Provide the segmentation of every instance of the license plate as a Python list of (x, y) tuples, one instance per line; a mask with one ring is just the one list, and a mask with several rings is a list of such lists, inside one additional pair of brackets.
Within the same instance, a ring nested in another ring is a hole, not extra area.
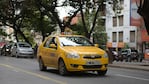
[(100, 62), (95, 60), (89, 60), (91, 61), (87, 61), (86, 64), (87, 65), (100, 65)]

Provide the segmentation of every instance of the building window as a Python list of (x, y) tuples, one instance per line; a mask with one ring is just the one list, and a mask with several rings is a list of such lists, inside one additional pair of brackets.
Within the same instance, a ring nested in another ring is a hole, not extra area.
[(106, 5), (105, 4), (101, 7), (100, 12), (101, 10), (101, 16), (106, 16)]
[(135, 31), (130, 31), (130, 42), (135, 42)]
[(123, 42), (123, 32), (119, 32), (119, 42)]
[(124, 4), (124, 0), (120, 0), (120, 4), (123, 5)]
[(113, 17), (113, 27), (119, 26), (123, 26), (123, 15), (115, 17)]
[(112, 34), (112, 40), (113, 42), (117, 42), (117, 34), (118, 33), (114, 32)]
[(123, 14), (122, 16), (118, 16), (119, 22), (119, 26), (123, 26)]
[(115, 17), (113, 17), (113, 27), (116, 27), (117, 25), (117, 18)]

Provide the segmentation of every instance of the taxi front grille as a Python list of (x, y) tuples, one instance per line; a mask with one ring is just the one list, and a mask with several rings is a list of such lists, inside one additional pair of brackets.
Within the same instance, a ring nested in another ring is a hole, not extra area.
[(89, 59), (97, 59), (103, 57), (99, 55), (86, 55), (82, 58)]
[(103, 66), (101, 65), (83, 65), (83, 68), (86, 69), (97, 68), (101, 68)]

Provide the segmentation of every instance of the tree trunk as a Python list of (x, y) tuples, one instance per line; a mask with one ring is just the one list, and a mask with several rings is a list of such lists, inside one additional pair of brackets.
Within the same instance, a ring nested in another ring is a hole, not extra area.
[(44, 15), (42, 11), (40, 11), (40, 27), (42, 30), (41, 29), (43, 39), (41, 40), (44, 41), (45, 37), (45, 30), (43, 26), (43, 23)]
[(18, 35), (17, 34), (17, 30), (15, 24), (16, 23), (13, 23), (14, 35), (16, 39), (17, 42), (19, 42)]
[(22, 36), (25, 41), (26, 42), (30, 44), (31, 46), (31, 44), (24, 34), (20, 29), (21, 28), (17, 28), (17, 33), (18, 33)]
[(95, 14), (95, 15), (94, 19), (93, 24), (89, 33), (90, 37), (91, 35), (92, 34), (96, 24), (96, 20), (97, 20), (100, 8), (100, 6), (99, 6)]
[(87, 29), (84, 16), (83, 12), (82, 8), (83, 9), (82, 5), (82, 1), (80, 1), (80, 5), (81, 17), (83, 25), (84, 30), (85, 32), (85, 36), (90, 39), (90, 36)]

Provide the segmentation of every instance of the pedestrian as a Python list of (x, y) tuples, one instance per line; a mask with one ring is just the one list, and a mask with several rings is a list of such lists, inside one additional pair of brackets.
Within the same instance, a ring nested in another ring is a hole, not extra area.
[(34, 48), (35, 58), (37, 56), (38, 46), (38, 44), (36, 44)]

